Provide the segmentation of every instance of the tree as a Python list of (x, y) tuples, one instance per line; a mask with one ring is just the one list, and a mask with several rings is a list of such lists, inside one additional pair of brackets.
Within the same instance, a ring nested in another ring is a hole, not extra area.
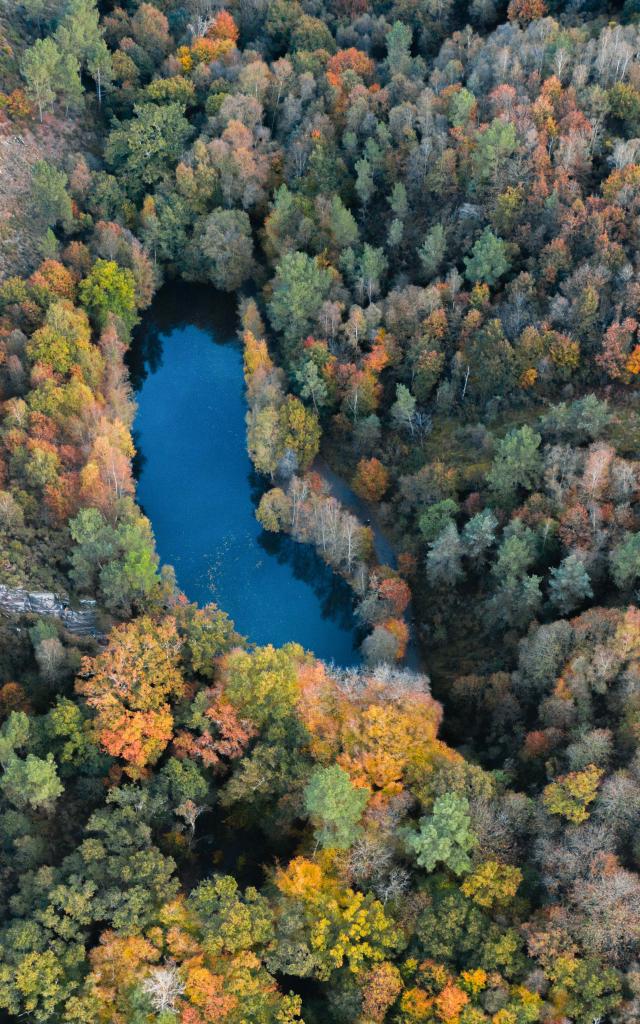
[(438, 223), (431, 228), (427, 234), (418, 252), (418, 256), (426, 279), (429, 280), (437, 274), (440, 268), (446, 252), (446, 238), (445, 231), (442, 225)]
[(401, 384), (396, 384), (396, 400), (391, 407), (390, 411), (392, 420), (396, 428), (406, 430), (413, 436), (416, 423), (416, 399), (405, 385)]
[(557, 780), (545, 787), (542, 797), (543, 804), (549, 813), (563, 817), (574, 824), (580, 824), (589, 818), (588, 807), (596, 798), (603, 771), (592, 764), (582, 771), (572, 772), (564, 776), (560, 776)]
[(68, 179), (66, 174), (42, 159), (33, 165), (31, 184), (31, 193), (33, 209), (42, 226), (51, 227), (61, 221), (70, 224), (72, 220), (72, 204), (67, 189)]
[(557, 568), (552, 569), (550, 575), (549, 592), (552, 603), (564, 614), (571, 612), (578, 607), (587, 599), (593, 597), (593, 593), (590, 580), (582, 559), (576, 553), (566, 557)]
[(520, 428), (512, 430), (498, 442), (492, 466), (487, 476), (488, 483), (491, 491), (501, 504), (508, 505), (515, 500), (520, 488), (530, 490), (534, 489), (539, 481), (542, 471), (542, 462), (539, 449), (542, 438), (527, 425)]
[(389, 475), (387, 470), (377, 458), (370, 459), (361, 459), (358, 463), (352, 485), (356, 493), (365, 500), (375, 502), (380, 501), (389, 487)]
[(383, 664), (391, 664), (397, 660), (398, 654), (398, 638), (384, 625), (376, 625), (373, 630), (364, 640), (362, 644), (363, 657), (367, 665), (376, 666)]
[(158, 560), (149, 521), (141, 515), (129, 499), (118, 501), (117, 508), (119, 520), (115, 526), (106, 520), (102, 512), (94, 507), (83, 509), (72, 519), (69, 525), (74, 546), (71, 553), (70, 577), (81, 593), (97, 594), (111, 611), (117, 614), (130, 615), (133, 605), (140, 610), (150, 606), (159, 589)]
[(27, 18), (37, 24), (41, 29), (43, 22), (52, 20), (59, 15), (63, 4), (63, 0), (22, 0), (21, 6)]
[(26, 758), (12, 757), (3, 767), (3, 773), (0, 779), (0, 787), (7, 798), (18, 808), (29, 806), (35, 808), (51, 809), (57, 798), (65, 791), (59, 779), (53, 755), (49, 752), (44, 760), (28, 752)]
[(361, 788), (356, 788), (345, 771), (336, 764), (327, 768), (315, 767), (304, 792), (305, 808), (315, 825), (315, 834), (319, 846), (340, 849), (348, 849), (359, 835), (359, 822), (368, 800), (368, 790)]
[(475, 564), (481, 564), (486, 557), (488, 551), (495, 542), (495, 535), (498, 524), (496, 517), (490, 509), (486, 509), (473, 516), (465, 525), (462, 531), (461, 538), (465, 554), (472, 558)]
[(92, 49), (88, 57), (87, 69), (95, 83), (98, 105), (102, 106), (102, 99), (103, 91), (113, 82), (113, 67), (111, 54), (104, 40), (100, 39)]
[(609, 555), (610, 572), (616, 586), (622, 590), (629, 589), (640, 575), (640, 533), (625, 533), (624, 539), (613, 548)]
[(322, 406), (326, 405), (329, 399), (329, 389), (314, 359), (307, 359), (299, 370), (295, 371), (294, 375), (302, 397), (307, 399), (311, 398), (316, 414)]
[(355, 186), (358, 197), (363, 208), (366, 208), (372, 197), (375, 189), (373, 174), (373, 170), (370, 163), (365, 157), (356, 162), (355, 168), (357, 173)]
[(40, 121), (43, 121), (45, 110), (53, 104), (57, 94), (58, 76), (61, 54), (53, 39), (49, 37), (44, 39), (40, 39), (31, 47), (25, 51), (21, 65), (21, 72), (26, 84), (27, 95), (38, 107)]
[(510, 265), (507, 255), (507, 244), (499, 238), (487, 227), (475, 243), (470, 257), (465, 257), (465, 275), (471, 282), (485, 282), (491, 286), (495, 285), (500, 278), (509, 271)]
[[(504, 174), (505, 167), (509, 167), (508, 158), (515, 152), (517, 145), (517, 137), (513, 121), (500, 118), (495, 118), (490, 124), (481, 128), (476, 137), (476, 145), (473, 155), (473, 174), (478, 185), (485, 186), (491, 183), (497, 184), (497, 179)], [(482, 234), (491, 233), (487, 227)]]
[(483, 862), (469, 875), (465, 879), (461, 887), (463, 893), (474, 901), (479, 906), (490, 909), (496, 905), (500, 907), (512, 902), (522, 881), (522, 871), (517, 867), (505, 864), (495, 860), (488, 860)]
[(101, 41), (102, 37), (96, 0), (67, 0), (65, 7), (64, 15), (57, 28), (55, 38), (62, 52), (73, 55), (84, 69)]
[(298, 466), (303, 470), (309, 467), (317, 455), (319, 450), (321, 431), (317, 416), (312, 410), (307, 410), (296, 396), (288, 395), (278, 411), (279, 437), (277, 451), (277, 457), (279, 461), (288, 451), (293, 452)]
[(80, 300), (100, 330), (107, 326), (110, 316), (114, 315), (121, 320), (127, 331), (132, 330), (138, 320), (136, 308), (136, 284), (132, 271), (127, 268), (120, 267), (113, 260), (97, 259), (87, 277), (80, 283), (78, 291)]
[(256, 514), (256, 518), (264, 530), (276, 533), (289, 528), (291, 524), (291, 501), (281, 488), (272, 488), (261, 497)]
[(468, 799), (453, 792), (438, 797), (434, 803), (432, 815), (420, 819), (418, 832), (407, 837), (407, 846), (415, 856), (418, 864), (428, 872), (432, 872), (438, 863), (442, 863), (456, 875), (461, 875), (471, 869), (470, 852), (478, 842), (472, 830)]
[(269, 645), (250, 652), (239, 649), (230, 652), (223, 660), (223, 676), (226, 697), (239, 713), (260, 728), (276, 725), (291, 715), (298, 697), (297, 669), (304, 652), (299, 645), (290, 643), (279, 649)]
[(278, 948), (274, 956), (269, 958), (269, 965), (284, 973), (312, 976), (325, 981), (335, 978), (343, 965), (351, 974), (358, 975), (371, 965), (388, 959), (391, 952), (399, 947), (402, 941), (399, 931), (374, 895), (354, 891), (326, 873), (321, 865), (302, 857), (295, 857), (286, 868), (276, 871), (275, 882), (280, 895), (277, 907), (278, 925)]
[(356, 221), (352, 213), (345, 206), (339, 195), (333, 195), (329, 216), (328, 229), (336, 254), (340, 254), (345, 249), (355, 244), (358, 240), (358, 230)]
[(185, 685), (179, 667), (181, 645), (174, 618), (168, 617), (158, 624), (146, 616), (113, 629), (106, 650), (96, 658), (83, 658), (81, 674), (76, 684), (76, 691), (85, 697), (87, 703), (96, 713), (96, 729), (102, 746), (111, 756), (123, 758), (131, 778), (140, 778), (147, 766), (156, 762), (172, 737), (173, 718), (169, 701), (184, 696)]
[(84, 93), (80, 76), (80, 65), (75, 55), (65, 51), (61, 56), (58, 68), (57, 79), (58, 91), (65, 104), (65, 113), (67, 115), (70, 107), (80, 109)]
[(177, 103), (170, 103), (165, 105), (147, 104), (135, 106), (133, 118), (124, 126), (114, 128), (108, 137), (105, 149), (105, 157), (113, 167), (120, 172), (132, 195), (139, 196), (149, 186), (153, 186), (173, 171), (193, 130), (184, 115), (184, 105)]
[(206, 261), (206, 274), (216, 287), (225, 291), (235, 291), (245, 282), (250, 275), (253, 263), (253, 246), (250, 222), (246, 212), (238, 210), (215, 209), (203, 222), (200, 246), (202, 254)]
[(547, 6), (544, 0), (510, 0), (507, 14), (510, 21), (517, 21), (522, 24), (526, 24), (534, 20), (545, 17), (547, 13)]
[(455, 523), (451, 520), (439, 533), (431, 544), (427, 556), (426, 563), (427, 579), (432, 586), (442, 588), (452, 588), (464, 577), (464, 571), (462, 567), (462, 547), (459, 534)]
[(386, 61), (390, 76), (407, 73), (411, 66), (411, 55), (412, 31), (410, 26), (396, 19), (391, 27), (386, 36), (387, 57)]
[(528, 527), (522, 524), (522, 520), (515, 518), (508, 526), (505, 531), (502, 542), (498, 550), (497, 557), (492, 569), (493, 575), (502, 583), (510, 583), (522, 579), (535, 560), (537, 547), (535, 533)]
[(278, 264), (273, 284), (272, 296), (268, 304), (269, 317), (274, 329), (282, 334), (285, 355), (292, 362), (295, 347), (300, 340), (313, 332), (316, 317), (329, 291), (333, 278), (331, 271), (320, 264), (318, 260), (302, 252), (286, 253)]
[(17, 749), (23, 748), (27, 745), (31, 729), (28, 716), (23, 711), (12, 711), (7, 720), (0, 730), (0, 766), (2, 770), (0, 777), (0, 789), (8, 800), (19, 809), (30, 807), (37, 809), (51, 810), (56, 799), (65, 791), (59, 779), (53, 754), (49, 751), (44, 759), (36, 756), (29, 751), (24, 759), (16, 753)]
[[(171, 48), (172, 40), (167, 17), (156, 5), (149, 3), (142, 3), (137, 6), (131, 21), (132, 34), (136, 42), (143, 48), (153, 64), (160, 64)], [(215, 21), (211, 27), (211, 38), (222, 38), (215, 35)]]
[(426, 511), (422, 513), (419, 519), (419, 525), (420, 531), (426, 542), (434, 542), (442, 531), (451, 524), (458, 511), (457, 502), (450, 498), (431, 504)]
[(373, 247), (365, 243), (358, 267), (359, 279), (370, 303), (371, 303), (374, 295), (378, 293), (381, 279), (386, 271), (387, 267), (387, 260), (382, 249)]

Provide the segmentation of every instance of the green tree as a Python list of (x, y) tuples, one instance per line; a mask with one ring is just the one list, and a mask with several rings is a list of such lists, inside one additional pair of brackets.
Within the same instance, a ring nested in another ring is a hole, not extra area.
[(12, 712), (7, 721), (0, 730), (0, 766), (2, 770), (0, 777), (0, 788), (7, 799), (18, 808), (30, 807), (34, 808), (50, 809), (57, 798), (63, 793), (64, 789), (58, 777), (55, 761), (50, 751), (43, 760), (29, 751), (23, 759), (15, 752), (28, 744), (30, 732), (30, 723), (27, 715), (22, 712)]
[(408, 431), (412, 436), (415, 430), (416, 414), (416, 399), (405, 385), (401, 384), (397, 384), (396, 389), (396, 400), (391, 407), (390, 413), (394, 426), (398, 429), (402, 429)]
[(286, 356), (291, 360), (297, 343), (313, 330), (318, 312), (328, 294), (333, 278), (332, 272), (320, 264), (318, 260), (302, 252), (286, 253), (278, 264), (273, 284), (272, 296), (268, 304), (269, 318), (275, 330), (281, 333)]
[(563, 614), (571, 612), (578, 607), (587, 599), (593, 597), (593, 592), (589, 576), (582, 559), (574, 553), (565, 558), (557, 568), (553, 568), (550, 574), (549, 593), (551, 601), (558, 609)]
[(32, 207), (38, 220), (43, 226), (50, 227), (54, 226), (59, 222), (71, 223), (72, 219), (72, 204), (66, 188), (68, 182), (67, 175), (46, 161), (42, 160), (36, 162), (33, 167), (31, 183), (31, 195)]
[(441, 863), (455, 874), (460, 875), (471, 869), (470, 851), (477, 845), (477, 839), (472, 830), (468, 799), (456, 793), (450, 792), (437, 798), (434, 803), (432, 815), (420, 819), (418, 832), (409, 836), (406, 845), (415, 856), (418, 864), (428, 872), (433, 872), (437, 864)]
[(452, 499), (445, 499), (431, 505), (421, 515), (419, 519), (419, 528), (424, 539), (428, 542), (434, 541), (443, 530), (451, 524), (453, 517), (458, 513), (458, 504)]
[(495, 535), (498, 524), (497, 520), (491, 509), (485, 509), (472, 517), (463, 528), (461, 536), (465, 554), (474, 560), (474, 564), (480, 564), (484, 559), (488, 551), (495, 542)]
[(176, 865), (172, 858), (162, 854), (153, 841), (154, 830), (161, 821), (169, 825), (168, 809), (162, 798), (136, 785), (110, 789), (105, 804), (91, 815), (85, 827), (83, 841), (64, 863), (66, 875), (92, 887), (90, 920), (108, 922), (115, 928), (134, 935), (143, 931), (156, 921), (159, 907), (176, 895), (179, 885), (174, 876)]
[(549, 995), (555, 1005), (562, 1005), (564, 1014), (570, 1019), (592, 1023), (606, 1018), (607, 1014), (619, 1004), (621, 980), (619, 973), (612, 968), (604, 965), (601, 960), (595, 958), (579, 959), (567, 954), (556, 958), (550, 970), (550, 975), (553, 983)]
[(411, 70), (411, 54), (412, 32), (410, 26), (398, 20), (393, 23), (386, 37), (387, 57), (386, 61), (390, 77), (400, 74), (405, 75)]
[(312, 359), (308, 359), (303, 364), (301, 368), (295, 372), (295, 379), (300, 391), (301, 398), (311, 399), (316, 412), (328, 402), (328, 387), (318, 368), (317, 364)]
[(38, 107), (40, 120), (42, 123), (45, 110), (53, 105), (56, 97), (58, 84), (58, 72), (61, 56), (60, 51), (52, 38), (38, 39), (34, 45), (25, 51), (21, 65), (21, 73), (25, 81), (27, 95)]
[(97, 7), (96, 0), (67, 0), (64, 15), (57, 29), (55, 39), (62, 53), (73, 55), (83, 68), (87, 66), (89, 60), (102, 40), (102, 34), (99, 24), (99, 13)]
[(302, 50), (306, 51), (325, 50), (331, 53), (335, 52), (336, 47), (334, 39), (329, 29), (322, 19), (303, 14), (296, 20), (295, 26), (290, 36), (290, 45), (292, 52)]
[(362, 206), (366, 208), (372, 197), (375, 189), (372, 165), (367, 159), (363, 157), (355, 163), (356, 175), (356, 181), (355, 186), (358, 197)]
[(217, 288), (226, 291), (235, 291), (246, 281), (250, 274), (253, 263), (253, 246), (250, 222), (246, 212), (238, 210), (215, 209), (203, 222), (200, 246), (205, 262), (207, 276)]
[(434, 539), (427, 554), (426, 565), (427, 577), (430, 584), (435, 587), (448, 588), (454, 586), (464, 577), (464, 571), (462, 565), (462, 547), (459, 534), (456, 525), (453, 521), (449, 521)]
[(336, 764), (326, 768), (316, 767), (311, 776), (304, 793), (305, 808), (314, 823), (316, 839), (319, 845), (339, 849), (348, 849), (359, 835), (359, 822), (368, 800), (368, 790), (355, 787), (346, 772)]
[(80, 109), (84, 93), (80, 75), (80, 64), (73, 53), (65, 52), (61, 56), (57, 71), (57, 90), (65, 105), (65, 114), (68, 114), (69, 108)]
[(63, 793), (64, 789), (58, 777), (56, 765), (52, 754), (48, 753), (44, 760), (30, 753), (24, 759), (14, 756), (3, 766), (3, 773), (0, 779), (0, 787), (5, 795), (16, 807), (51, 808), (56, 799)]
[(444, 227), (439, 223), (431, 228), (427, 234), (418, 252), (418, 256), (425, 276), (427, 280), (432, 279), (438, 272), (444, 259), (446, 252), (446, 237)]
[(100, 574), (100, 589), (106, 605), (111, 610), (124, 616), (131, 614), (132, 607), (144, 609), (159, 589), (158, 568), (159, 564), (150, 523), (143, 515), (135, 514), (117, 525), (115, 538), (119, 554), (117, 559), (113, 560), (102, 568)]
[(105, 149), (105, 157), (115, 170), (121, 174), (131, 194), (137, 197), (146, 190), (146, 186), (153, 186), (171, 174), (182, 154), (187, 142), (194, 132), (184, 114), (184, 104), (170, 103), (165, 105), (147, 104), (134, 106), (134, 117), (123, 125), (113, 129), (108, 137)]
[(109, 609), (117, 614), (129, 615), (133, 605), (142, 610), (154, 599), (160, 584), (158, 573), (158, 558), (149, 521), (143, 517), (129, 499), (124, 499), (118, 505), (119, 520), (114, 527), (97, 508), (82, 509), (69, 525), (74, 545), (71, 554), (70, 577), (81, 592), (98, 595)]
[(616, 586), (622, 590), (630, 589), (640, 575), (640, 533), (625, 533), (624, 539), (613, 548), (609, 556), (610, 573)]
[(450, 123), (455, 127), (464, 128), (468, 123), (477, 106), (477, 100), (473, 93), (463, 87), (453, 95), (449, 104), (448, 115)]
[(131, 269), (119, 267), (115, 261), (97, 259), (88, 276), (80, 283), (78, 291), (79, 299), (99, 329), (103, 329), (107, 325), (110, 315), (114, 315), (121, 320), (128, 332), (134, 327), (138, 320), (136, 308), (135, 279)]
[(405, 185), (401, 182), (396, 182), (393, 187), (389, 202), (391, 210), (400, 221), (404, 221), (408, 213), (408, 204), (407, 191)]
[(482, 186), (491, 182), (502, 170), (507, 160), (515, 151), (517, 147), (517, 138), (515, 128), (512, 122), (499, 118), (495, 118), (488, 127), (481, 130), (477, 134), (477, 142), (473, 157), (473, 173), (476, 183)]
[(382, 249), (373, 247), (365, 243), (358, 267), (358, 276), (363, 289), (371, 303), (374, 295), (379, 292), (381, 280), (386, 271), (388, 264), (387, 260)]
[(328, 226), (333, 245), (337, 253), (355, 244), (358, 240), (359, 235), (356, 221), (351, 211), (346, 208), (339, 195), (334, 195), (332, 199)]
[(510, 270), (510, 264), (507, 254), (507, 244), (499, 238), (487, 226), (475, 243), (470, 257), (465, 257), (465, 276), (472, 282), (484, 282), (491, 286), (495, 285), (500, 278)]
[(225, 692), (228, 699), (241, 714), (260, 728), (276, 726), (291, 715), (298, 697), (297, 668), (303, 653), (302, 648), (296, 644), (290, 643), (278, 649), (270, 645), (251, 652), (238, 649), (230, 653), (225, 662)]
[(487, 619), (497, 628), (504, 628), (510, 626), (520, 629), (525, 629), (537, 615), (542, 602), (542, 597), (540, 586), (542, 581), (540, 576), (525, 574), (521, 576), (509, 576), (501, 583), (493, 596), (487, 604)]
[(113, 80), (113, 65), (110, 51), (102, 38), (95, 43), (88, 56), (87, 63), (87, 69), (91, 77), (95, 83), (97, 97), (99, 106), (102, 106), (102, 101), (103, 91), (110, 85)]
[(536, 556), (536, 536), (530, 528), (524, 525), (520, 519), (515, 519), (509, 525), (505, 531), (503, 539), (498, 551), (496, 560), (492, 570), (495, 577), (502, 583), (512, 582), (523, 578), (535, 560)]
[(21, 7), (29, 21), (34, 21), (41, 29), (44, 22), (48, 22), (59, 16), (64, 6), (65, 0), (21, 0)]
[(509, 505), (517, 498), (519, 489), (532, 490), (538, 485), (542, 471), (542, 461), (539, 449), (541, 441), (540, 435), (532, 430), (528, 425), (512, 430), (498, 442), (492, 466), (487, 476), (489, 488), (500, 504)]

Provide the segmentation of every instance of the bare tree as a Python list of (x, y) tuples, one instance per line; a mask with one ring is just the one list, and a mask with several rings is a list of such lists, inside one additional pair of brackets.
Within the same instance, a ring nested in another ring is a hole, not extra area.
[(178, 972), (177, 966), (171, 961), (164, 965), (152, 968), (149, 974), (142, 983), (142, 989), (149, 998), (156, 1013), (160, 1013), (173, 1011), (177, 1000), (184, 992), (185, 986)]

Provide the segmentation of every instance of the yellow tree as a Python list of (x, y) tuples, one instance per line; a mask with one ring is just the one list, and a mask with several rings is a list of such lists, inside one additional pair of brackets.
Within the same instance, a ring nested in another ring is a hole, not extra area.
[(179, 667), (180, 643), (174, 618), (168, 617), (158, 623), (146, 616), (115, 628), (111, 633), (107, 649), (95, 658), (84, 657), (76, 689), (96, 712), (95, 726), (101, 745), (108, 753), (125, 761), (125, 769), (132, 778), (139, 778), (148, 766), (156, 762), (171, 739), (173, 730), (173, 717), (169, 700), (184, 695), (185, 685)]

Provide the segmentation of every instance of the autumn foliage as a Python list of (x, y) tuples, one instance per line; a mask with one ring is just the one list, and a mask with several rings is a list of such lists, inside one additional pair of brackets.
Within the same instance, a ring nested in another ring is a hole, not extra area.
[(113, 630), (107, 650), (94, 658), (85, 658), (76, 690), (96, 713), (95, 725), (100, 743), (109, 754), (124, 760), (126, 770), (132, 778), (140, 777), (146, 768), (156, 762), (171, 739), (173, 731), (173, 718), (170, 701), (184, 696), (185, 684), (179, 668), (180, 641), (172, 618), (156, 623), (146, 616)]

